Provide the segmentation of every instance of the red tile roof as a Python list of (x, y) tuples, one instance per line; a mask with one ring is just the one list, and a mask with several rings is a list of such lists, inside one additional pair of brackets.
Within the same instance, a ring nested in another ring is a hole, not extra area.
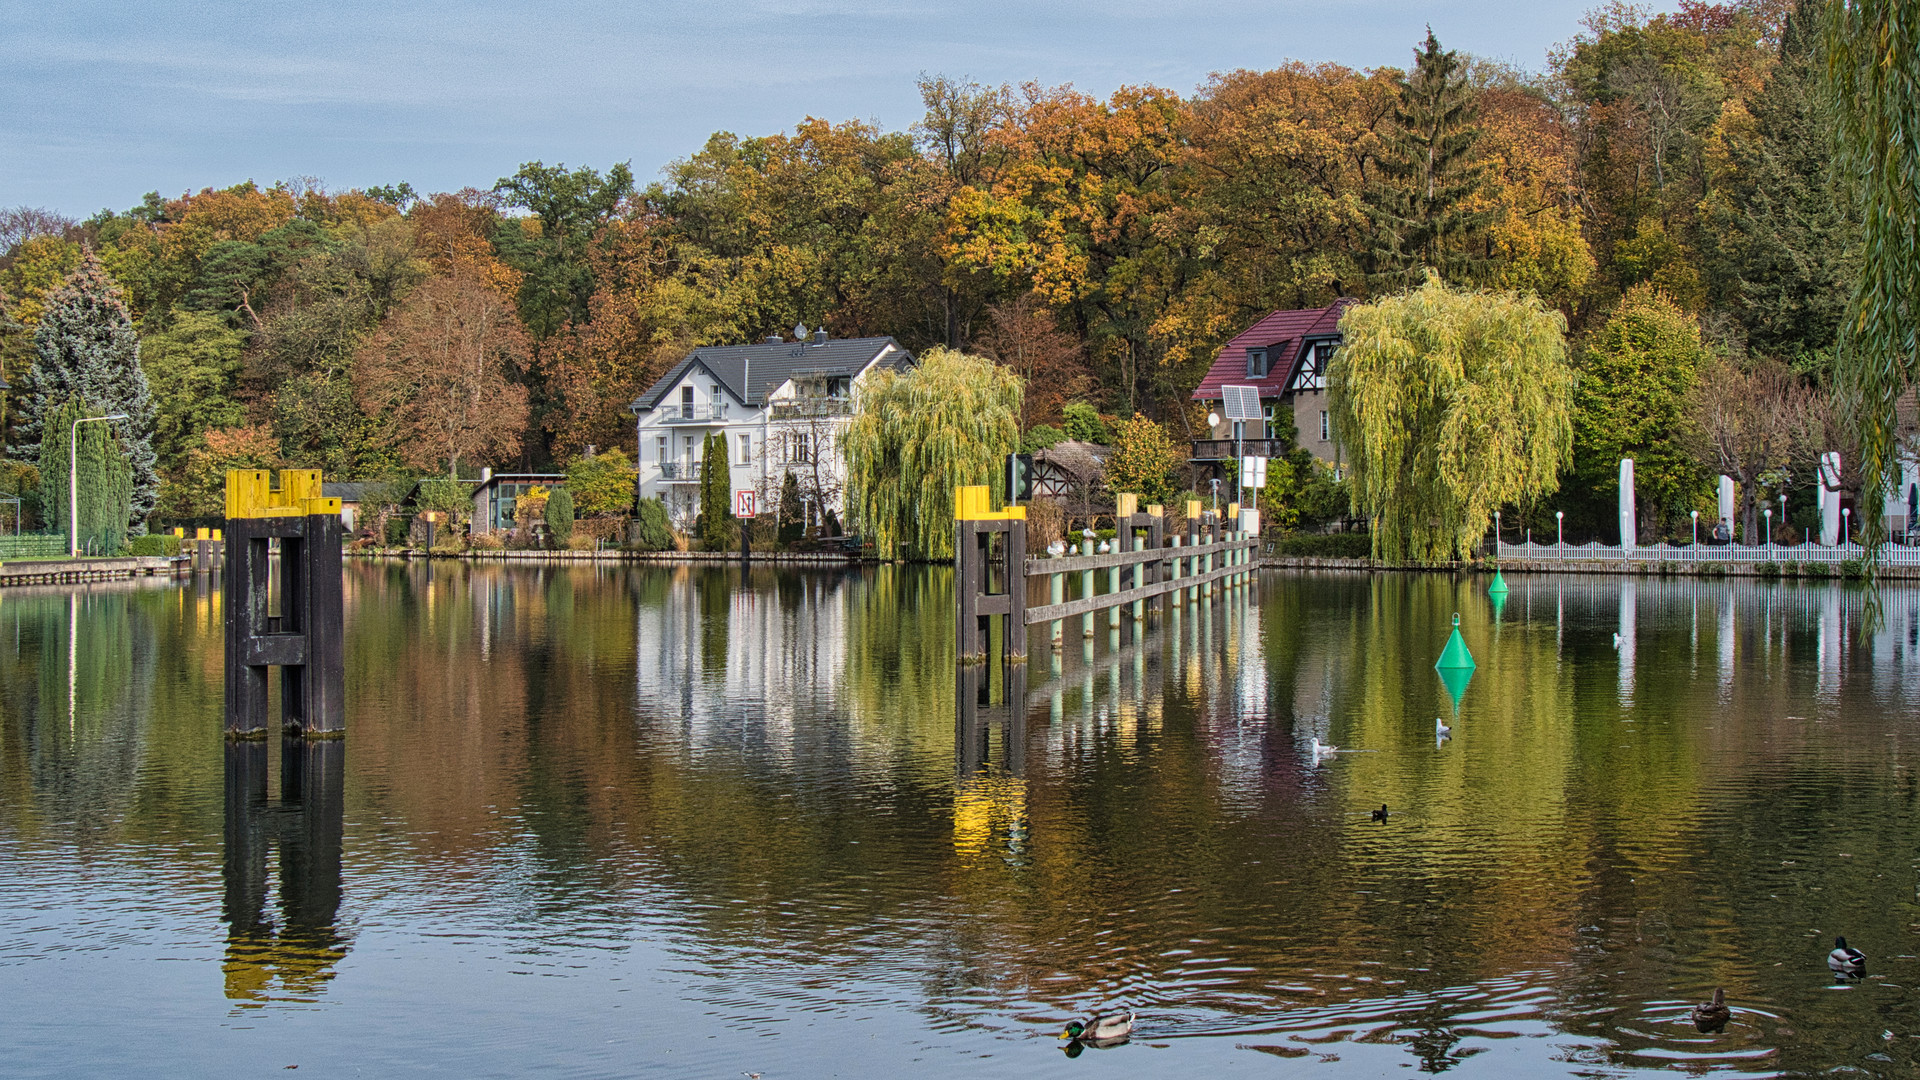
[[(1220, 400), (1222, 385), (1257, 385), (1262, 398), (1279, 397), (1302, 353), (1303, 338), (1336, 335), (1338, 321), (1345, 308), (1357, 301), (1342, 297), (1325, 308), (1279, 311), (1271, 313), (1228, 342), (1220, 351), (1208, 372), (1192, 395), (1194, 400)], [(1269, 348), (1269, 373), (1266, 378), (1249, 380), (1246, 375), (1246, 350), (1261, 347)]]

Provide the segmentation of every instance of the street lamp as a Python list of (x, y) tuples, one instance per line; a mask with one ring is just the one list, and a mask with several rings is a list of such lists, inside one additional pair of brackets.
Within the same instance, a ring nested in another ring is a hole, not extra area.
[(1839, 545), (1843, 548), (1849, 544), (1850, 540), (1850, 508), (1842, 508), (1843, 527)]
[(124, 420), (129, 418), (127, 414), (110, 414), (98, 417), (83, 417), (73, 422), (70, 434), (70, 478), (68, 495), (70, 507), (70, 522), (69, 545), (73, 557), (80, 557), (78, 530), (77, 451), (77, 430), (80, 424), (88, 422)]
[(1495, 524), (1495, 555), (1496, 561), (1500, 556), (1501, 532), (1500, 530), (1501, 518), (1501, 511), (1497, 510), (1494, 512)]
[(1218, 490), (1220, 485), (1220, 481), (1217, 477), (1210, 480), (1212, 493), (1213, 509), (1217, 517), (1218, 509)]
[(1770, 506), (1764, 509), (1764, 515), (1766, 519), (1766, 530), (1765, 543), (1769, 548), (1772, 544), (1771, 535), (1771, 520), (1774, 512)]
[(1697, 558), (1698, 532), (1698, 525), (1699, 511), (1695, 509), (1690, 512), (1692, 523), (1692, 542), (1691, 544), (1693, 556)]

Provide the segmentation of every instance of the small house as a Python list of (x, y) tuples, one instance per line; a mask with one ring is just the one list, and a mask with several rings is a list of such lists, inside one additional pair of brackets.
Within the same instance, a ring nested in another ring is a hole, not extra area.
[[(1338, 323), (1345, 310), (1357, 301), (1342, 297), (1324, 308), (1275, 311), (1246, 329), (1223, 347), (1192, 397), (1219, 417), (1205, 438), (1193, 440), (1192, 461), (1212, 465), (1241, 455), (1279, 457), (1283, 442), (1273, 437), (1277, 429), (1291, 422), (1297, 432), (1297, 445), (1330, 464), (1337, 458), (1325, 393), (1327, 369), (1341, 340)], [(1223, 416), (1223, 386), (1256, 386), (1263, 414), (1258, 421), (1232, 421)]]

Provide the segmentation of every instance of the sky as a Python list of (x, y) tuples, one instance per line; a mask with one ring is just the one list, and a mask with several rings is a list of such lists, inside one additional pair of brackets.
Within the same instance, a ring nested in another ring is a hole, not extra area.
[(0, 0), (0, 206), (39, 206), (77, 217), (134, 206), (148, 190), (171, 197), (204, 187), (313, 177), (331, 191), (406, 181), (422, 192), (488, 186), (530, 160), (600, 168), (628, 160), (643, 185), (721, 129), (745, 136), (784, 132), (809, 116), (905, 129), (922, 113), (915, 81), (923, 72), (997, 83), (1069, 84), (1101, 97), (1123, 85), (1155, 84), (1187, 95), (1217, 71), (1272, 68), (1290, 59), (1403, 67), (1430, 23), (1443, 45), (1540, 71), (1550, 47), (1573, 36), (1592, 0), (1405, 2), (1401, 0), (1121, 0), (1021, 3), (1002, 0), (681, 0), (424, 3), (407, 0), (235, 4), (200, 0)]

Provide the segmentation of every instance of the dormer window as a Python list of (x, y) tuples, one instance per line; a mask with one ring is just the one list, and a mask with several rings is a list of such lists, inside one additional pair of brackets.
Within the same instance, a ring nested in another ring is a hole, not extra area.
[(1264, 378), (1269, 372), (1268, 350), (1264, 348), (1248, 348), (1247, 353), (1247, 364), (1246, 373), (1249, 378)]

